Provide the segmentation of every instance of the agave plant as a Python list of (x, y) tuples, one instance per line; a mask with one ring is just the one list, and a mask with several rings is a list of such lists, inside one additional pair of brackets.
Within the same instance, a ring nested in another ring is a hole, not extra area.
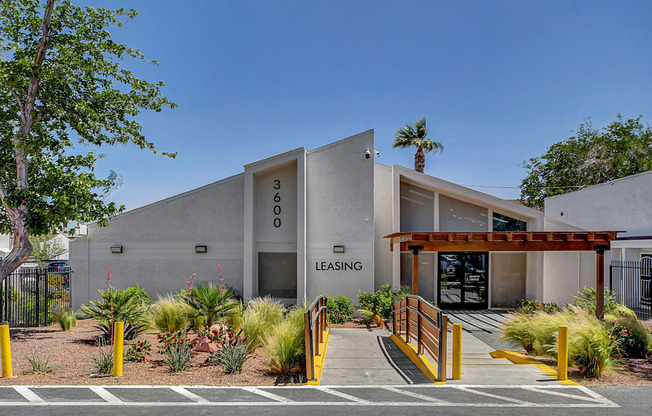
[(190, 308), (188, 315), (189, 319), (198, 318), (203, 319), (206, 327), (210, 328), (217, 321), (225, 318), (235, 311), (237, 303), (229, 301), (234, 297), (233, 289), (204, 282), (195, 287), (188, 293), (182, 295), (182, 299)]

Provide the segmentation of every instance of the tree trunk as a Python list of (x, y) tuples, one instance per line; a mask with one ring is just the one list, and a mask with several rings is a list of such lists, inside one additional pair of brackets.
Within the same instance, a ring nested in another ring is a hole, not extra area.
[(425, 164), (425, 153), (424, 153), (422, 148), (420, 146), (417, 151), (414, 158), (415, 170), (418, 172), (422, 173), (424, 172)]
[[(41, 69), (50, 45), (51, 21), (57, 0), (47, 0), (41, 29), (42, 34), (34, 60), (32, 70), (24, 97), (25, 101), (21, 104), (20, 125), (20, 131), (12, 139), (16, 169), (16, 188), (23, 191), (28, 191), (28, 153), (25, 147), (25, 142), (29, 136), (34, 122), (34, 111), (39, 85), (41, 80), (39, 73)], [(10, 206), (6, 200), (7, 196), (4, 188), (0, 183), (0, 197), (3, 206), (10, 220), (14, 239), (12, 251), (0, 263), (0, 283), (30, 257), (33, 248), (29, 240), (29, 234), (26, 221), (28, 209), (24, 199), (18, 206)]]
[(31, 254), (32, 250), (32, 246), (28, 237), (28, 230), (26, 224), (27, 207), (24, 205), (11, 209), (7, 213), (10, 218), (14, 238), (12, 251), (0, 262), (0, 282), (1, 282), (27, 260)]

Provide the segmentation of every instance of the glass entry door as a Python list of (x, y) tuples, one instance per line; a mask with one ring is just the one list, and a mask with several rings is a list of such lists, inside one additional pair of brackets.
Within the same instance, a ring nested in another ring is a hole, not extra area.
[(439, 277), (438, 296), (440, 308), (461, 309), (484, 309), (488, 307), (487, 289), (488, 253), (484, 252), (458, 252), (456, 253), (439, 253)]

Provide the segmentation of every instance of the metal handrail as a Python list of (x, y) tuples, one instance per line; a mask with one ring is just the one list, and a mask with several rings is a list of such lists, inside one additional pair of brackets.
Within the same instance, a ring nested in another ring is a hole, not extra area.
[[(315, 373), (315, 365), (314, 360), (315, 356), (321, 356), (319, 348), (319, 343), (323, 342), (323, 333), (328, 325), (326, 310), (327, 311), (328, 300), (326, 296), (320, 295), (315, 299), (307, 309), (304, 316), (305, 338), (306, 366), (308, 380), (312, 381), (316, 380)], [(317, 339), (314, 338), (316, 333)]]

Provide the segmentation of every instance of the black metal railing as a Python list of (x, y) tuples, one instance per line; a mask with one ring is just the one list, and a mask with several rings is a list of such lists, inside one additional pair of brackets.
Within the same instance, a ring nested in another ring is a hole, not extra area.
[(320, 294), (307, 309), (304, 316), (305, 338), (305, 348), (306, 366), (307, 380), (312, 381), (317, 379), (315, 371), (315, 357), (320, 356), (324, 352), (320, 350), (320, 346), (324, 341), (324, 333), (328, 327), (327, 312), (327, 308), (328, 300), (326, 296)]
[(652, 318), (652, 268), (648, 262), (632, 261), (612, 261), (610, 265), (610, 288), (616, 295), (616, 301), (624, 304), (635, 312), (640, 319), (645, 320)]
[(437, 364), (437, 376), (440, 381), (446, 381), (446, 363), (448, 318), (442, 311), (419, 296), (413, 295), (403, 295), (401, 300), (393, 304), (393, 333), (404, 336), (406, 342), (415, 345), (419, 355), (427, 351)]
[(24, 267), (18, 269), (0, 283), (0, 322), (8, 322), (11, 327), (32, 327), (47, 326), (52, 323), (51, 312), (55, 308), (70, 307), (70, 300), (71, 272), (69, 267), (50, 268), (46, 267)]

